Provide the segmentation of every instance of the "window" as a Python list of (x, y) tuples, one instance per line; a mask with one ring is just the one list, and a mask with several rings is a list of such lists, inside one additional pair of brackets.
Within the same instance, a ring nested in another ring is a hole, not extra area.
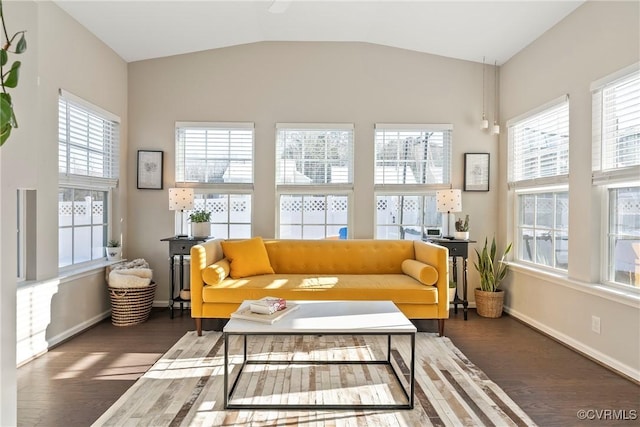
[(568, 186), (569, 160), (568, 154), (569, 144), (569, 105), (567, 97), (563, 97), (533, 111), (508, 122), (509, 159), (508, 170), (510, 187), (516, 189), (516, 253), (519, 260), (555, 269), (568, 270)]
[(59, 99), (59, 195), (58, 199), (59, 253), (59, 268), (66, 267), (103, 258), (109, 231), (109, 203), (111, 190), (117, 186), (119, 171), (119, 118), (65, 91), (61, 91)]
[(605, 216), (606, 224), (603, 228), (603, 242), (605, 242), (603, 276), (605, 282), (636, 287), (640, 288), (640, 72), (640, 64), (635, 64), (592, 84), (593, 116), (593, 184), (602, 187), (606, 196), (608, 210)]
[(277, 127), (276, 144), (276, 178), (279, 209), (278, 216), (278, 238), (318, 239), (345, 236), (349, 221), (349, 208), (353, 187), (353, 143), (354, 139), (353, 124), (294, 124), (278, 123)]
[(423, 237), (427, 228), (436, 228), (440, 226), (441, 220), (436, 208), (435, 190), (449, 187), (450, 181), (452, 142), (452, 125), (426, 124), (406, 125), (376, 124), (375, 135), (375, 180), (376, 202), (376, 239), (411, 239), (418, 240)]
[[(194, 210), (204, 210), (211, 213), (211, 230), (210, 235), (219, 238), (251, 238), (251, 227), (253, 179), (254, 123), (225, 123), (217, 122), (209, 123), (177, 122), (176, 127), (176, 184), (194, 187)], [(182, 229), (187, 230), (187, 219), (191, 211), (186, 211), (184, 216), (176, 211), (176, 222), (184, 221)]]

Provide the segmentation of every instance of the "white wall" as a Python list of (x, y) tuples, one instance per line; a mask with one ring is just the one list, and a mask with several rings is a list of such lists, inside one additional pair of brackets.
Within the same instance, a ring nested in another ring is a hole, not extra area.
[[(0, 364), (0, 425), (16, 425), (16, 385), (15, 378), (17, 330), (27, 333), (19, 340), (48, 346), (65, 338), (89, 324), (107, 316), (109, 305), (103, 270), (62, 280), (54, 290), (50, 285), (58, 280), (58, 237), (57, 218), (58, 174), (57, 165), (58, 89), (62, 88), (122, 117), (122, 159), (127, 150), (127, 70), (125, 62), (51, 2), (2, 2), (10, 32), (27, 29), (28, 51), (22, 56), (21, 81), (13, 98), (20, 127), (1, 148), (0, 165), (0, 195), (2, 199), (0, 210), (1, 259), (0, 314), (1, 341)], [(29, 284), (16, 285), (16, 189), (31, 189), (37, 191), (37, 281)], [(116, 236), (127, 229), (120, 209), (126, 199), (127, 167), (122, 167), (121, 186), (115, 193)], [(20, 307), (20, 322), (16, 322), (16, 306)], [(20, 359), (26, 358), (22, 351)]]
[[(600, 278), (602, 221), (600, 194), (591, 186), (591, 102), (590, 83), (640, 60), (640, 2), (587, 2), (501, 67), (500, 92), (501, 115), (503, 122), (567, 93), (570, 99), (570, 134), (569, 265), (568, 278), (532, 274), (526, 270), (515, 267), (506, 286), (508, 312), (568, 344), (635, 378), (640, 380), (640, 301), (637, 295), (623, 296), (597, 286)], [(498, 209), (503, 239), (514, 240), (512, 216), (513, 196), (506, 188), (507, 137), (505, 131), (500, 137), (500, 195)], [(601, 335), (591, 331), (591, 315), (601, 318)]]
[[(157, 149), (165, 152), (164, 191), (136, 190), (133, 179), (130, 184), (128, 209), (131, 256), (147, 258), (153, 266), (158, 284), (156, 299), (168, 298), (169, 279), (168, 246), (159, 239), (172, 235), (174, 213), (168, 210), (168, 188), (174, 185), (175, 121), (240, 121), (255, 122), (255, 189), (253, 205), (253, 234), (268, 237), (275, 236), (275, 122), (323, 122), (354, 123), (356, 156), (352, 231), (355, 238), (369, 238), (374, 236), (374, 123), (453, 123), (453, 188), (463, 187), (463, 152), (490, 152), (492, 157), (491, 191), (487, 193), (463, 192), (463, 209), (471, 217), (471, 237), (478, 239), (493, 235), (496, 229), (494, 210), (497, 200), (497, 138), (480, 129), (482, 114), (482, 64), (375, 45), (359, 43), (263, 42), (129, 64), (129, 175), (134, 176), (136, 172), (135, 158), (137, 149)], [(493, 119), (493, 77), (487, 77), (488, 117)], [(493, 67), (487, 66), (487, 76), (493, 76)]]

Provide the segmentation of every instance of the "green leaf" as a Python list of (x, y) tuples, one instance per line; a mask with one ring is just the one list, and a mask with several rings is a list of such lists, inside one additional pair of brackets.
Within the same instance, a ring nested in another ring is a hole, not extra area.
[(5, 79), (3, 75), (4, 81), (4, 87), (14, 88), (17, 86), (19, 77), (19, 69), (21, 64), (20, 61), (15, 61), (12, 65), (10, 70)]
[(4, 143), (9, 137), (11, 132), (12, 128), (10, 124), (3, 125), (5, 126), (0, 127), (0, 148)]
[(8, 94), (1, 93), (0, 96), (0, 128), (4, 128), (4, 126), (11, 123), (13, 112), (10, 98)]
[(20, 54), (27, 50), (27, 43), (26, 38), (24, 34), (24, 32), (22, 32), (19, 41), (17, 42), (15, 52), (18, 54)]
[(0, 49), (0, 65), (3, 66), (8, 62), (8, 55), (5, 49)]

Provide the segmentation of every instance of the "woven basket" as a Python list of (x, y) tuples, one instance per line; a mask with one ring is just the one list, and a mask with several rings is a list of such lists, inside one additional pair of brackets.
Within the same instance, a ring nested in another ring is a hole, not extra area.
[(142, 323), (148, 319), (152, 306), (155, 294), (156, 283), (152, 281), (149, 286), (136, 288), (122, 288), (108, 287), (111, 301), (112, 311), (112, 324), (116, 326), (128, 326)]
[(479, 316), (491, 318), (498, 318), (502, 316), (504, 297), (504, 293), (501, 289), (496, 292), (487, 292), (479, 289), (475, 289), (476, 312)]

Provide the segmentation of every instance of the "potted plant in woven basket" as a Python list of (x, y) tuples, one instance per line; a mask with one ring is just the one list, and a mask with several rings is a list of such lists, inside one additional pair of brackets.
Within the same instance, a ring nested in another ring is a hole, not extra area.
[(498, 287), (508, 272), (508, 265), (504, 262), (506, 255), (511, 251), (512, 245), (510, 242), (498, 260), (496, 242), (494, 236), (490, 249), (488, 245), (487, 237), (483, 249), (480, 253), (476, 248), (477, 261), (473, 263), (480, 276), (480, 288), (474, 289), (477, 314), (483, 317), (497, 318), (502, 315), (504, 296), (504, 291)]

